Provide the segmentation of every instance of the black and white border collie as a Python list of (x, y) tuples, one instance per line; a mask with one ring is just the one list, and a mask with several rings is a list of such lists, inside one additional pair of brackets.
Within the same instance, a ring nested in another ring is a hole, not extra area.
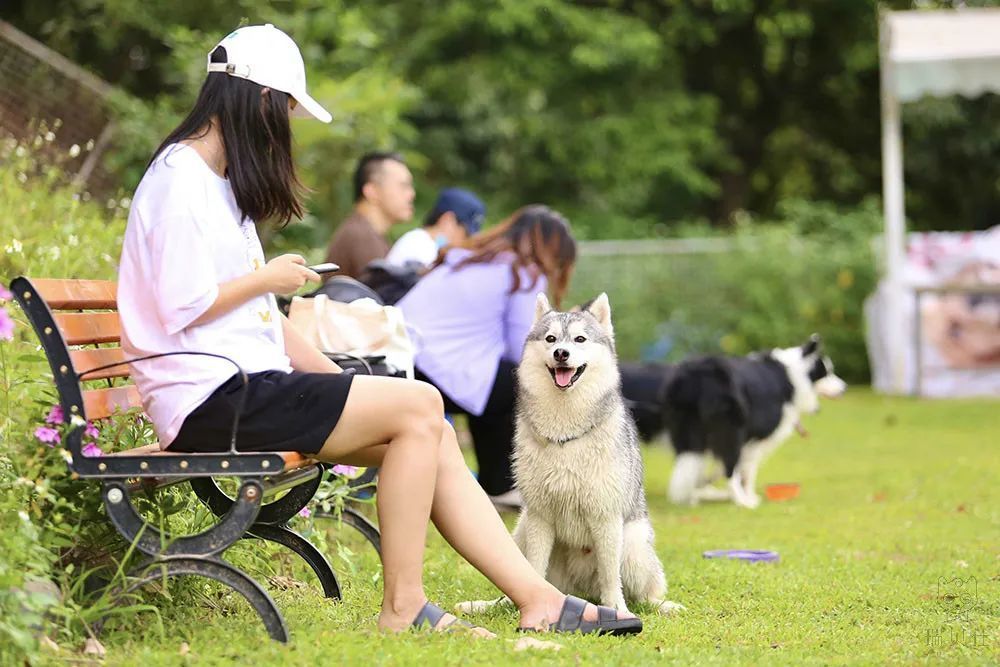
[[(669, 498), (676, 504), (696, 504), (703, 500), (731, 500), (742, 507), (755, 508), (761, 501), (754, 488), (760, 463), (796, 430), (806, 436), (799, 417), (819, 411), (819, 396), (837, 397), (846, 390), (846, 383), (834, 373), (833, 364), (822, 352), (820, 338), (814, 334), (805, 345), (750, 354), (745, 357), (707, 357), (688, 360), (676, 365), (656, 364), (622, 364), (623, 393), (631, 408), (642, 438), (647, 441), (666, 431), (677, 455), (669, 487)], [(720, 461), (727, 483), (724, 489), (712, 485), (719, 476), (706, 473), (707, 463)]]

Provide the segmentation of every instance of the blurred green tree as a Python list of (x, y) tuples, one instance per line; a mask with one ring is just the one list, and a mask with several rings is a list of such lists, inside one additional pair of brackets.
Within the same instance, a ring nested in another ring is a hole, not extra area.
[[(727, 226), (742, 209), (764, 218), (777, 215), (783, 200), (812, 200), (850, 207), (881, 191), (877, 37), (879, 9), (950, 7), (950, 0), (848, 0), (812, 3), (790, 0), (390, 0), (374, 3), (361, 0), (174, 0), (166, 4), (132, 0), (64, 0), (57, 4), (7, 0), (0, 8), (2, 17), (119, 86), (120, 132), (112, 160), (127, 187), (133, 186), (153, 147), (189, 105), (203, 76), (203, 56), (225, 30), (244, 22), (273, 22), (293, 34), (303, 47), (313, 90), (336, 115), (331, 127), (301, 122), (295, 129), (305, 179), (315, 190), (311, 203), (315, 218), (292, 233), (318, 244), (349, 207), (349, 175), (356, 157), (365, 150), (396, 147), (408, 155), (419, 178), (418, 211), (427, 208), (436, 186), (459, 183), (477, 190), (489, 201), (493, 220), (525, 202), (543, 200), (567, 212), (583, 237), (639, 237), (664, 234), (682, 223), (700, 220)], [(908, 210), (915, 229), (986, 227), (1000, 215), (1000, 106), (993, 94), (977, 99), (924, 100), (905, 109)]]

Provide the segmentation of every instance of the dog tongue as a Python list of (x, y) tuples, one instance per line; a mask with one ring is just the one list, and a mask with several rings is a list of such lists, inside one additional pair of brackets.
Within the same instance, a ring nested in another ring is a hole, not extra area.
[(573, 376), (575, 371), (571, 368), (555, 368), (555, 381), (558, 386), (564, 388), (570, 385)]
[(809, 434), (807, 430), (802, 426), (801, 422), (796, 421), (795, 428), (799, 435), (804, 438), (808, 438)]

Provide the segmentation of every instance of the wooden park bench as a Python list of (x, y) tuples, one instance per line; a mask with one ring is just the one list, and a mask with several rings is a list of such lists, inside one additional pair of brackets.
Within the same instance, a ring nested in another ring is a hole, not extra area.
[[(158, 443), (92, 457), (82, 456), (82, 441), (86, 422), (104, 420), (116, 413), (141, 406), (137, 389), (129, 380), (129, 368), (120, 345), (120, 324), (117, 311), (116, 283), (109, 281), (37, 279), (18, 278), (9, 287), (35, 330), (51, 368), (63, 413), (71, 425), (61, 444), (69, 451), (68, 465), (72, 475), (101, 482), (104, 506), (114, 529), (147, 558), (128, 575), (125, 593), (164, 576), (198, 575), (215, 579), (243, 595), (261, 618), (270, 637), (284, 643), (288, 638), (285, 622), (270, 595), (258, 582), (223, 559), (224, 552), (241, 538), (257, 538), (282, 544), (303, 558), (317, 575), (326, 598), (340, 599), (338, 580), (325, 556), (305, 538), (286, 525), (314, 497), (327, 467), (295, 452), (236, 452), (235, 427), (228, 451), (220, 453), (180, 453), (160, 450)], [(177, 537), (163, 534), (140, 515), (132, 501), (132, 493), (185, 482), (218, 519), (216, 523), (200, 534)], [(379, 550), (379, 531), (362, 515), (349, 506), (342, 512), (342, 520), (361, 532)], [(240, 484), (234, 498), (224, 493), (213, 477), (237, 478)]]

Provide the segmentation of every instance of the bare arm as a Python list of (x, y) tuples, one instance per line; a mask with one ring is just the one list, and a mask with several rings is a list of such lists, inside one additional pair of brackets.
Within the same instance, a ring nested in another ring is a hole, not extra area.
[(298, 289), (308, 280), (320, 282), (320, 276), (306, 267), (304, 257), (292, 254), (286, 254), (273, 259), (263, 267), (252, 272), (229, 281), (219, 284), (219, 290), (215, 300), (207, 309), (187, 326), (194, 326), (208, 323), (230, 312), (238, 306), (254, 298), (270, 292), (281, 294), (291, 293)]
[(281, 319), (285, 344), (285, 351), (291, 362), (292, 367), (296, 370), (306, 372), (315, 372), (338, 373), (342, 372), (341, 368), (307, 340), (291, 325), (287, 317), (282, 314)]
[(219, 284), (218, 296), (208, 309), (191, 322), (190, 327), (208, 323), (230, 312), (240, 305), (267, 292), (260, 275), (259, 271), (255, 271), (229, 281)]

